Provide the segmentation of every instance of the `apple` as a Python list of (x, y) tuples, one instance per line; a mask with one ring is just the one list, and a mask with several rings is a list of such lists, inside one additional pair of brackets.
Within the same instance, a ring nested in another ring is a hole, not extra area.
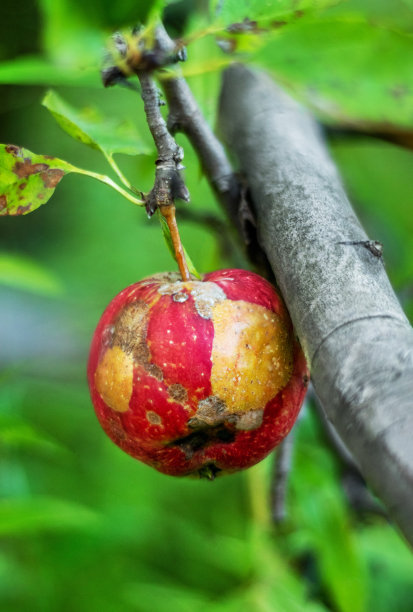
[(295, 338), (290, 318), (282, 300), (271, 284), (257, 274), (245, 270), (227, 269), (206, 274), (202, 280), (181, 281), (178, 273), (161, 273), (138, 282), (121, 291), (108, 305), (99, 322), (92, 341), (88, 369), (88, 377), (92, 401), (100, 424), (111, 439), (128, 454), (166, 474), (178, 476), (197, 475), (212, 479), (218, 474), (244, 469), (262, 460), (292, 429), (305, 395), (309, 374), (303, 353)]

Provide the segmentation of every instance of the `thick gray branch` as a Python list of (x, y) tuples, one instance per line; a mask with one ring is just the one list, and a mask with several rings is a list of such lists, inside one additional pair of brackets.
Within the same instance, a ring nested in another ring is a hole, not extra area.
[(368, 239), (350, 205), (316, 124), (307, 112), (280, 90), (268, 77), (241, 66), (233, 66), (225, 73), (220, 106), (220, 126), (231, 149), (235, 152), (252, 192), (261, 243), (271, 263), (311, 368), (313, 384), (329, 418), (354, 456), (365, 478), (380, 497), (409, 540), (413, 544), (413, 331), (401, 309), (387, 278), (382, 261), (363, 244)]

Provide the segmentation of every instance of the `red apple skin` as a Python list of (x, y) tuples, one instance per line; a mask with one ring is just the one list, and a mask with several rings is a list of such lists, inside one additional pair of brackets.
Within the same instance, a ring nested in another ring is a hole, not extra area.
[(218, 474), (244, 469), (262, 460), (291, 430), (305, 396), (309, 374), (303, 353), (293, 334), (292, 324), (283, 302), (273, 287), (257, 274), (243, 270), (229, 269), (209, 273), (201, 280), (181, 281), (176, 273), (159, 274), (127, 287), (111, 301), (102, 316), (93, 337), (88, 367), (88, 377), (92, 401), (100, 424), (111, 439), (128, 454), (166, 474), (178, 476), (197, 475), (213, 478)]

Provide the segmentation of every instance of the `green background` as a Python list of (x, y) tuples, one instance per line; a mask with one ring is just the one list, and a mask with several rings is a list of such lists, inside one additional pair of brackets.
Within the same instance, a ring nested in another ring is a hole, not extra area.
[[(298, 422), (285, 525), (277, 529), (270, 523), (269, 496), (274, 457), (246, 472), (208, 482), (170, 478), (132, 460), (109, 441), (98, 426), (88, 395), (85, 371), (91, 334), (105, 306), (119, 290), (147, 275), (176, 267), (163, 242), (158, 222), (105, 186), (75, 174), (64, 178), (49, 203), (24, 217), (1, 217), (0, 233), (0, 609), (37, 612), (143, 611), (267, 611), (336, 610), (340, 612), (407, 612), (413, 609), (413, 557), (400, 535), (382, 514), (350, 505), (342, 481), (347, 472), (329, 445), (310, 397)], [(408, 96), (398, 107), (388, 95), (388, 80), (412, 93), (412, 72), (406, 54), (413, 19), (410, 0), (369, 2), (337, 3), (324, 14), (316, 12), (329, 2), (283, 2), (273, 3), (288, 24), (256, 51), (248, 36), (238, 38), (258, 64), (265, 66), (329, 125), (363, 128), (363, 135), (329, 131), (329, 144), (353, 203), (371, 239), (384, 243), (384, 264), (408, 315), (413, 319), (413, 279), (412, 152), (366, 134), (385, 124), (390, 134), (412, 132), (413, 108)], [(54, 155), (79, 166), (112, 175), (99, 152), (81, 145), (66, 135), (40, 103), (47, 87), (52, 86), (73, 106), (96, 106), (107, 116), (133, 119), (143, 143), (152, 149), (139, 95), (126, 89), (100, 87), (98, 61), (105, 38), (114, 30), (144, 18), (148, 3), (127, 0), (123, 2), (44, 0), (17, 5), (5, 0), (0, 27), (0, 142), (18, 144), (38, 153)], [(223, 246), (213, 228), (184, 218), (180, 224), (183, 242), (201, 273), (220, 267), (248, 265), (232, 241)], [(219, 82), (218, 64), (228, 60), (210, 36), (190, 44), (189, 81), (208, 118), (213, 122)], [(177, 137), (185, 149), (186, 181), (191, 194), (191, 205), (180, 203), (177, 211), (211, 212), (221, 224), (224, 220), (187, 140)], [(171, 3), (166, 14), (171, 31), (194, 31), (206, 24), (206, 3)], [(154, 154), (116, 157), (124, 172), (142, 192), (152, 188)], [(226, 23), (242, 21), (242, 9), (268, 18), (268, 2), (223, 2)], [(386, 61), (374, 50), (379, 30), (381, 45), (392, 50)], [(309, 11), (299, 23), (296, 10)], [(365, 24), (376, 24), (373, 35)]]

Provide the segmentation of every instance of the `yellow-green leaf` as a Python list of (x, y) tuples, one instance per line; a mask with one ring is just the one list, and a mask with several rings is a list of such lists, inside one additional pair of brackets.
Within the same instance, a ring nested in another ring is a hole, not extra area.
[(33, 211), (49, 200), (56, 187), (64, 175), (75, 170), (72, 165), (59, 159), (46, 155), (37, 155), (24, 148), (13, 145), (0, 145), (0, 215), (23, 215)]

